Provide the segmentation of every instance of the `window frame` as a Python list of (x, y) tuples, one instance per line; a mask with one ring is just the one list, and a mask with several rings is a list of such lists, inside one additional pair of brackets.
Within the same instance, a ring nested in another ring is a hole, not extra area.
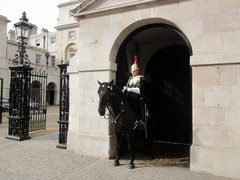
[(68, 39), (71, 40), (76, 39), (76, 35), (75, 31), (69, 31), (68, 35)]
[(41, 64), (41, 54), (36, 54), (35, 59), (36, 64)]

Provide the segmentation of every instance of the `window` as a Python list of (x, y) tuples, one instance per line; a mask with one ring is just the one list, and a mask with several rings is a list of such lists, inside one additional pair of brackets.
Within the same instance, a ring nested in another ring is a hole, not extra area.
[(36, 54), (36, 63), (39, 64), (41, 63), (41, 54)]
[(56, 37), (51, 37), (51, 44), (57, 43), (56, 42)]
[(70, 33), (69, 31), (69, 39), (75, 39), (75, 31), (71, 31)]
[(55, 56), (51, 56), (51, 61), (52, 67), (55, 67), (56, 63), (56, 57)]
[(35, 44), (36, 46), (40, 46), (40, 39), (36, 39), (38, 40), (35, 40)]

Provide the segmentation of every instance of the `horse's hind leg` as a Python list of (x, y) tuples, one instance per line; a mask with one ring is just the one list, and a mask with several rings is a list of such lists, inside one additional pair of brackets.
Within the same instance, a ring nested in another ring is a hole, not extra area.
[(120, 149), (121, 137), (121, 133), (117, 132), (119, 133), (116, 133), (116, 158), (114, 162), (114, 166), (119, 166), (120, 165), (119, 161), (120, 157), (120, 152), (121, 154)]
[(134, 155), (133, 140), (133, 133), (129, 132), (131, 133), (127, 133), (128, 144), (128, 148), (130, 153), (130, 159), (129, 168), (131, 169), (135, 168), (134, 162), (135, 158)]

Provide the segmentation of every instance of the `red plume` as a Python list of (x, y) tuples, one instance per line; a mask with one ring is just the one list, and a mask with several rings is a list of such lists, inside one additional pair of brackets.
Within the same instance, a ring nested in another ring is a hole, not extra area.
[(138, 62), (137, 57), (135, 54), (134, 60), (134, 64), (138, 65), (137, 66), (138, 72), (137, 70), (138, 74), (140, 74)]

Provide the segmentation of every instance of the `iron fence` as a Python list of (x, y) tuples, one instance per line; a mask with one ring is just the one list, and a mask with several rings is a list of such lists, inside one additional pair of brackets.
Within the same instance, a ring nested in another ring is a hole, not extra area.
[(29, 131), (45, 130), (46, 128), (46, 124), (47, 104), (46, 98), (47, 86), (47, 74), (46, 72), (41, 70), (42, 69), (34, 69), (31, 74), (30, 96), (29, 107), (30, 105), (30, 114), (31, 118), (29, 124)]

